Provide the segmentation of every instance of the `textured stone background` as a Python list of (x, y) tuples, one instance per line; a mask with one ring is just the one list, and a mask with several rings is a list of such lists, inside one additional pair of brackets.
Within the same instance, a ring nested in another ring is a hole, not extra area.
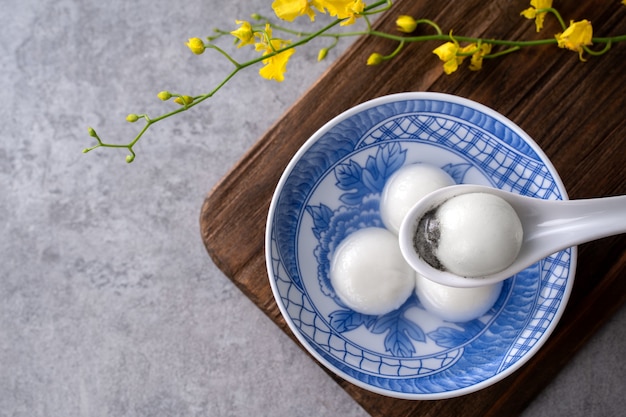
[[(208, 258), (201, 241), (198, 223), (199, 209), (207, 192), (286, 109), (313, 83), (342, 49), (331, 53), (326, 63), (316, 64), (317, 47), (299, 50), (290, 63), (287, 82), (278, 84), (260, 79), (253, 70), (236, 78), (208, 104), (154, 127), (137, 148), (136, 163), (125, 164), (125, 152), (98, 150), (84, 156), (80, 151), (93, 143), (85, 130), (91, 124), (105, 140), (125, 142), (138, 128), (123, 121), (128, 112), (157, 114), (167, 107), (154, 96), (162, 89), (197, 94), (215, 86), (231, 68), (217, 53), (194, 57), (183, 44), (189, 36), (206, 37), (216, 25), (231, 29), (236, 18), (247, 18), (251, 12), (271, 13), (270, 0), (134, 0), (0, 0), (0, 93), (0, 340), (0, 417), (13, 416), (230, 416), (253, 415), (294, 416), (360, 416), (366, 414), (337, 385), (224, 277)], [(626, 407), (624, 395), (626, 312), (623, 308), (529, 408), (525, 416), (619, 416)]]

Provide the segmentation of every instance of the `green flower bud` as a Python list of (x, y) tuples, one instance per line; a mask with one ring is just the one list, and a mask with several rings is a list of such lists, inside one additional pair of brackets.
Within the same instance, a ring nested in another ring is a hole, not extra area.
[(254, 13), (250, 15), (251, 19), (256, 20), (261, 20), (262, 18), (262, 16), (261, 15), (257, 13)]
[(134, 161), (135, 157), (135, 156), (131, 154), (132, 155), (127, 155), (126, 158), (126, 162), (128, 163), (132, 163)]
[(88, 127), (88, 131), (90, 136), (93, 137), (97, 138), (97, 135), (95, 131), (92, 127)]
[(158, 93), (158, 97), (160, 100), (165, 101), (169, 100), (172, 96), (172, 94), (168, 91), (160, 91), (162, 92)]
[(136, 114), (135, 114), (132, 113), (127, 115), (126, 120), (131, 123), (132, 123), (136, 122), (139, 118), (140, 117)]

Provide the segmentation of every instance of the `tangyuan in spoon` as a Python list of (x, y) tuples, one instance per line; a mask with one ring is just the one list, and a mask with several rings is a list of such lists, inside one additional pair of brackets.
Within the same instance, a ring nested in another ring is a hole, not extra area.
[(399, 235), (401, 251), (406, 260), (418, 273), (439, 284), (456, 287), (472, 287), (493, 284), (508, 278), (539, 261), (565, 248), (609, 236), (626, 232), (626, 196), (573, 200), (545, 200), (516, 194), (489, 187), (474, 185), (455, 185), (438, 190), (421, 199), (407, 214), (401, 225)]

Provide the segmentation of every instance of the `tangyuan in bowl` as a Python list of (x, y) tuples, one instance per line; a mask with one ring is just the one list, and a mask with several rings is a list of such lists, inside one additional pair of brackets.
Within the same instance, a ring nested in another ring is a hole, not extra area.
[(399, 308), (382, 315), (371, 315), (350, 310), (337, 294), (330, 280), (330, 266), (335, 250), (352, 233), (367, 228), (385, 228), (380, 211), (381, 194), (387, 180), (399, 169), (410, 164), (425, 163), (442, 169), (457, 183), (485, 185), (544, 199), (567, 199), (566, 191), (554, 167), (532, 139), (507, 118), (484, 106), (463, 98), (440, 93), (404, 93), (379, 98), (354, 107), (329, 122), (311, 137), (296, 154), (281, 177), (270, 206), (266, 234), (266, 260), (271, 287), (280, 311), (297, 338), (318, 361), (341, 377), (370, 391), (393, 397), (416, 400), (449, 398), (470, 393), (495, 383), (519, 368), (536, 352), (549, 336), (563, 312), (573, 284), (577, 248), (570, 248), (552, 255), (505, 281), (493, 307), (480, 317), (466, 322), (448, 322), (426, 311), (414, 292)]

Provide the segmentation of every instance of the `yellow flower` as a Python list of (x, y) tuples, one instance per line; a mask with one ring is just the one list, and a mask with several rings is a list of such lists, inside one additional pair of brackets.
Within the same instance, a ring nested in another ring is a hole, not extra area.
[[(484, 56), (491, 53), (492, 45), (490, 44), (481, 44), (480, 48), (472, 55), (469, 67), (470, 70), (475, 71), (482, 69), (482, 64)], [(472, 50), (478, 47), (476, 44), (472, 44)]]
[(537, 13), (537, 10), (546, 9), (552, 7), (552, 0), (530, 0), (531, 7), (524, 10), (520, 14), (529, 19), (535, 19), (536, 31), (539, 32), (543, 27), (544, 20), (546, 13), (544, 12)]
[(331, 15), (339, 19), (344, 19), (341, 23), (342, 26), (353, 24), (357, 18), (362, 14), (365, 6), (363, 0), (273, 0), (272, 7), (275, 13), (280, 19), (292, 21), (299, 16), (307, 14), (312, 22), (315, 17), (315, 9), (323, 13), (327, 12)]
[[(307, 14), (312, 22), (313, 20), (314, 22), (315, 14), (308, 0), (274, 0), (272, 7), (277, 17), (287, 21), (293, 21), (296, 17)], [(314, 4), (317, 2), (311, 2)]]
[(446, 42), (446, 43), (436, 48), (433, 52), (435, 54), (444, 62), (444, 71), (446, 74), (450, 74), (458, 69), (459, 62), (457, 60), (458, 44), (451, 42)]
[(273, 51), (272, 47), (269, 43), (272, 37), (272, 29), (270, 24), (266, 22), (265, 31), (260, 31), (255, 33), (254, 36), (258, 38), (260, 41), (255, 43), (255, 50), (263, 53), (263, 55), (267, 55)]
[(205, 50), (205, 46), (202, 40), (198, 38), (190, 38), (186, 44), (189, 48), (194, 54), (198, 55), (202, 54)]
[(583, 46), (587, 46), (592, 44), (593, 29), (591, 23), (587, 20), (577, 21), (579, 22), (570, 21), (570, 26), (562, 33), (555, 35), (559, 47), (569, 49), (578, 52), (580, 60), (585, 61), (582, 57), (583, 51)]
[(367, 61), (367, 65), (371, 66), (380, 64), (384, 59), (384, 57), (379, 53), (372, 53), (369, 57)]
[[(266, 23), (264, 31), (267, 35), (270, 39), (272, 36), (272, 28), (270, 23)], [(255, 35), (260, 38), (263, 39), (264, 37), (262, 33), (257, 32)]]
[(457, 70), (459, 66), (465, 58), (465, 56), (459, 56), (458, 53), (461, 52), (461, 53), (465, 52), (459, 45), (456, 41), (452, 42), (448, 42), (440, 46), (433, 51), (444, 63), (443, 69), (445, 73), (449, 75)]
[(259, 74), (264, 78), (281, 82), (284, 80), (284, 74), (286, 71), (286, 66), (289, 59), (295, 52), (294, 48), (288, 49), (275, 55), (275, 51), (279, 50), (289, 45), (289, 42), (281, 39), (271, 39), (272, 31), (270, 25), (266, 23), (265, 35), (257, 33), (261, 41), (255, 44), (255, 50), (263, 52), (263, 56), (272, 55), (262, 61), (265, 65), (259, 70)]
[(338, 18), (339, 19), (346, 19), (339, 24), (343, 26), (354, 24), (356, 18), (361, 15), (364, 9), (365, 5), (362, 0), (316, 0), (314, 3), (319, 10), (327, 10), (330, 15)]
[[(259, 74), (264, 78), (281, 82), (284, 80), (284, 74), (286, 71), (286, 66), (289, 59), (294, 52), (295, 54), (295, 49), (291, 48), (261, 61), (266, 65), (259, 70)], [(278, 39), (271, 41), (275, 48), (279, 49), (284, 46), (283, 41)]]
[(398, 31), (407, 33), (411, 33), (415, 30), (417, 26), (417, 22), (413, 17), (406, 15), (402, 15), (397, 18), (396, 23)]
[(459, 44), (450, 34), (452, 41), (441, 45), (433, 51), (444, 63), (443, 69), (445, 73), (449, 75), (457, 70), (458, 68), (467, 57), (471, 55), (470, 70), (476, 71), (481, 69), (484, 56), (490, 54), (493, 45), (487, 44), (482, 44), (479, 49), (477, 44), (473, 43), (461, 48)]
[(229, 33), (239, 40), (238, 48), (247, 45), (254, 43), (254, 37), (252, 27), (250, 23), (246, 21), (236, 20), (236, 24), (242, 25), (237, 29)]
[(265, 31), (255, 33), (255, 36), (259, 38), (259, 42), (255, 43), (255, 47), (256, 51), (263, 51), (265, 56), (273, 51), (272, 46), (268, 43), (268, 39), (272, 39), (272, 29), (270, 24), (266, 22)]

